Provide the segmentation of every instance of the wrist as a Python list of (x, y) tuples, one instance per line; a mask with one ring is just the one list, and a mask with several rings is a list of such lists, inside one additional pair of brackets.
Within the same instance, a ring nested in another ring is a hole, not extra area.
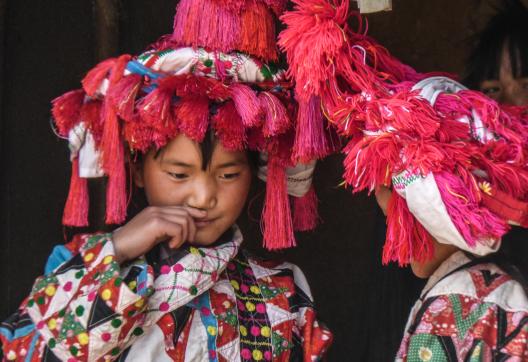
[(114, 249), (114, 251), (115, 261), (121, 264), (127, 261), (128, 259), (122, 249), (120, 239), (120, 227), (112, 232), (111, 236)]

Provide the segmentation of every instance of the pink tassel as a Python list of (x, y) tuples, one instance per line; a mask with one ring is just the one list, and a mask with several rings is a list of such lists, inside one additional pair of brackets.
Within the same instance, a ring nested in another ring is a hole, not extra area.
[(88, 226), (89, 193), (88, 190), (87, 179), (79, 177), (79, 165), (78, 158), (75, 158), (72, 162), (72, 169), (70, 187), (66, 204), (64, 210), (62, 221), (63, 225), (69, 226), (80, 227)]
[(174, 31), (172, 40), (178, 44), (188, 46), (219, 50), (225, 52), (230, 52), (236, 48), (237, 40), (240, 33), (240, 26), (239, 15), (231, 9), (214, 0), (181, 0), (178, 4), (174, 21)]
[(315, 229), (318, 224), (319, 220), (318, 207), (318, 200), (313, 184), (307, 193), (301, 197), (293, 197), (294, 205), (294, 211), (293, 224), (294, 230), (299, 231), (309, 231)]
[(321, 110), (319, 97), (312, 96), (308, 101), (299, 101), (299, 105), (297, 117), (296, 132), (292, 158), (296, 162), (307, 163), (312, 160), (321, 159), (325, 157), (335, 150), (336, 147), (332, 147), (326, 133), (325, 124)]
[(107, 96), (116, 108), (117, 109), (117, 113), (123, 120), (130, 121), (134, 118), (135, 108), (135, 102), (142, 84), (143, 78), (139, 75), (133, 74), (122, 78), (119, 82), (109, 90)]
[(83, 90), (76, 90), (68, 92), (52, 101), (52, 114), (59, 134), (63, 137), (67, 137), (70, 130), (72, 128), (80, 121), (80, 111), (84, 100), (85, 94)]
[(212, 118), (212, 122), (216, 135), (225, 149), (237, 151), (244, 149), (246, 138), (245, 129), (233, 103), (234, 102), (228, 102), (219, 108), (217, 113)]
[(111, 59), (104, 60), (91, 70), (90, 70), (82, 81), (82, 84), (85, 91), (90, 97), (94, 97), (99, 89), (103, 81), (109, 74), (111, 70), (116, 63), (117, 59), (115, 58), (109, 58)]
[(412, 261), (422, 262), (431, 259), (434, 252), (434, 245), (430, 235), (425, 229), (414, 217), (408, 209), (405, 199), (398, 195), (396, 191), (393, 191), (387, 209), (387, 228), (386, 241), (384, 246), (382, 260), (383, 264), (387, 264), (392, 261), (397, 261), (400, 267), (408, 264)]
[(287, 131), (290, 127), (291, 123), (286, 109), (280, 100), (270, 92), (261, 92), (258, 96), (262, 111), (265, 117), (264, 120), (263, 133), (265, 137), (274, 137)]
[(235, 83), (230, 86), (231, 95), (238, 113), (241, 118), (243, 123), (246, 128), (257, 126), (261, 124), (262, 120), (260, 103), (258, 98), (254, 91), (249, 86), (239, 83)]
[(280, 165), (278, 160), (271, 156), (268, 162), (268, 169), (266, 191), (266, 198), (262, 216), (262, 221), (264, 232), (264, 246), (269, 250), (274, 250), (288, 248), (296, 245), (295, 238), (293, 232), (293, 225), (287, 190), (285, 171), (284, 166)]
[(101, 144), (103, 169), (108, 176), (108, 181), (106, 197), (106, 224), (121, 224), (126, 218), (127, 201), (126, 186), (126, 180), (124, 150), (123, 142), (121, 137), (118, 117), (113, 107), (105, 99), (104, 110), (104, 126)]
[(188, 97), (181, 99), (180, 103), (176, 106), (175, 111), (176, 117), (179, 124), (179, 129), (188, 137), (198, 142), (202, 142), (209, 124), (209, 100), (204, 97)]
[(508, 230), (506, 223), (485, 208), (480, 207), (479, 202), (479, 191), (474, 180), (468, 185), (459, 178), (446, 172), (434, 173), (434, 177), (450, 218), (455, 226), (470, 247), (475, 247), (480, 240), (497, 239), (501, 238)]

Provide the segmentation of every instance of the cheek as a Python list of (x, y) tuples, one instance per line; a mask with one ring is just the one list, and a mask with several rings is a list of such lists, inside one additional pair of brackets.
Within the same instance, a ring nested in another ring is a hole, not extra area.
[(186, 189), (185, 191), (185, 186), (177, 184), (172, 181), (162, 172), (152, 172), (150, 173), (146, 173), (144, 179), (144, 188), (148, 203), (152, 206), (169, 206), (182, 205), (185, 199)]
[(219, 191), (218, 198), (220, 202), (232, 218), (236, 219), (242, 210), (246, 202), (251, 182), (251, 176), (250, 172), (247, 172), (234, 182), (220, 186), (218, 190)]

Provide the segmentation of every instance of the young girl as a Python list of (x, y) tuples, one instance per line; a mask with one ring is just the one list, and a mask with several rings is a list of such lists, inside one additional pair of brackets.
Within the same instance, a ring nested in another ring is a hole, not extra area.
[(496, 14), (489, 20), (485, 28), (475, 36), (476, 44), (470, 55), (464, 82), (469, 88), (478, 90), (501, 103), (519, 106), (528, 104), (528, 9), (518, 0), (508, 0), (501, 3)]
[[(306, 97), (318, 96), (326, 114), (342, 135), (351, 139), (345, 149), (345, 182), (356, 191), (365, 190), (374, 191), (387, 216), (387, 232), (382, 262), (396, 261), (401, 265), (410, 264), (416, 276), (430, 279), (411, 313), (396, 361), (528, 361), (528, 288), (522, 273), (500, 255), (501, 239), (512, 224), (528, 227), (528, 122), (526, 109), (519, 107), (504, 107), (481, 93), (469, 90), (459, 83), (441, 74), (420, 74), (391, 56), (388, 51), (366, 35), (362, 27), (362, 18), (356, 13), (357, 33), (350, 29), (349, 1), (299, 2), (297, 7), (284, 17), (289, 27), (282, 35), (281, 42), (289, 58), (290, 70), (296, 81), (296, 89)], [(312, 64), (310, 76), (302, 64)]]
[[(306, 143), (306, 129), (300, 129), (292, 119), (297, 112), (283, 71), (267, 63), (277, 59), (273, 17), (283, 12), (284, 1), (250, 1), (182, 0), (177, 7), (174, 35), (165, 37), (139, 57), (123, 56), (102, 62), (85, 76), (82, 90), (70, 92), (54, 101), (53, 112), (59, 134), (69, 138), (73, 164), (72, 181), (63, 219), (65, 225), (82, 226), (87, 224), (88, 198), (86, 178), (108, 176), (106, 222), (124, 225), (107, 234), (77, 235), (68, 245), (56, 247), (49, 259), (44, 276), (38, 278), (17, 312), (0, 326), (0, 335), (6, 360), (85, 361), (107, 360), (140, 361), (273, 361), (321, 360), (332, 340), (330, 332), (317, 322), (310, 291), (302, 272), (295, 265), (256, 259), (240, 248), (243, 237), (235, 223), (246, 202), (254, 166), (254, 151), (260, 152), (259, 177), (267, 181), (266, 205), (263, 214), (264, 242), (270, 250), (294, 245), (293, 231), (314, 228), (316, 199), (311, 186), (313, 145)], [(149, 206), (126, 223), (127, 195), (125, 164), (128, 160), (131, 182), (144, 191)], [(290, 215), (288, 193), (296, 197), (294, 219)], [(326, 146), (317, 150), (319, 157), (331, 149)], [(132, 153), (125, 155), (125, 145)]]

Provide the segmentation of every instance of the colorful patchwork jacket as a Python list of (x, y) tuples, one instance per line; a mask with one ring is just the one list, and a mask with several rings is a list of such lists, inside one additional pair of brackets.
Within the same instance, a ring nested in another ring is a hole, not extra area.
[(469, 259), (463, 252), (457, 252), (445, 261), (430, 278), (420, 299), (416, 303), (411, 313), (404, 338), (395, 361), (468, 361), (506, 361), (513, 362), (528, 361), (528, 298), (522, 286), (494, 264)]
[(21, 361), (246, 361), (319, 361), (331, 343), (331, 333), (317, 322), (309, 288), (304, 276), (297, 266), (287, 263), (275, 263), (258, 260), (238, 249), (243, 239), (237, 228), (227, 239), (207, 248), (182, 248), (174, 254), (161, 256), (151, 254), (121, 267), (114, 259), (114, 251), (110, 234), (76, 236), (68, 245), (56, 247), (49, 260), (45, 275), (37, 279), (30, 294), (16, 313), (0, 326), (0, 334), (5, 359)]

